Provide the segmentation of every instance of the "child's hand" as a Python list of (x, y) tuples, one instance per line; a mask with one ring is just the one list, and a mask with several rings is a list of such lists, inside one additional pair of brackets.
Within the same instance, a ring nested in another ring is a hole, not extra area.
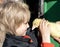
[(50, 36), (49, 25), (47, 22), (49, 22), (43, 19), (40, 24), (39, 28), (42, 35), (45, 34), (49, 34)]
[(50, 44), (50, 34), (49, 25), (46, 23), (49, 22), (43, 19), (40, 24), (39, 29), (41, 33), (42, 37), (42, 41), (45, 42), (49, 42)]

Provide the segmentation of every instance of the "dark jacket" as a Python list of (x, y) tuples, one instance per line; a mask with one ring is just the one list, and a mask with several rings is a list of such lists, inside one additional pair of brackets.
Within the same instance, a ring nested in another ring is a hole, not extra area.
[[(38, 43), (34, 33), (35, 32), (30, 30), (30, 28), (27, 32), (27, 35), (31, 37), (30, 38), (26, 38), (22, 36), (16, 36), (9, 34), (6, 35), (6, 38), (4, 42), (3, 47), (38, 47)], [(32, 41), (33, 42), (30, 41), (31, 39)]]

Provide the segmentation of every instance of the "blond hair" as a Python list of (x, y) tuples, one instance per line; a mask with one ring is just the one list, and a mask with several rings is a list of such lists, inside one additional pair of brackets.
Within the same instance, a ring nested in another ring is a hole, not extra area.
[[(16, 28), (20, 25), (18, 24), (21, 24), (23, 21), (24, 23), (25, 17), (27, 17), (27, 21), (29, 21), (30, 17), (30, 13), (28, 5), (24, 4), (26, 3), (23, 3), (19, 2), (21, 3), (17, 2), (9, 2), (5, 4), (1, 7), (0, 14), (0, 32), (5, 32), (13, 34), (15, 34), (15, 32)], [(1, 35), (0, 37), (1, 39)]]

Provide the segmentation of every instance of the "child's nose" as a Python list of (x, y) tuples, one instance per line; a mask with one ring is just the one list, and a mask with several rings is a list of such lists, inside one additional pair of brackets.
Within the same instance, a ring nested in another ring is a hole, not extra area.
[(29, 24), (27, 22), (27, 28), (29, 28)]

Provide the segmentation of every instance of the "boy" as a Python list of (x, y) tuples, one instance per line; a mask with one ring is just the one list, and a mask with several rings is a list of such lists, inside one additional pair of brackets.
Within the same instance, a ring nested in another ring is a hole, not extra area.
[[(4, 40), (3, 47), (38, 47), (38, 43), (36, 37), (35, 37), (34, 31), (27, 31), (28, 28), (29, 28), (29, 25), (28, 23), (30, 18), (30, 12), (28, 6), (25, 4), (20, 2), (8, 2), (2, 6), (2, 9), (0, 10), (0, 23), (3, 25), (4, 29), (1, 29), (1, 31), (4, 30), (6, 32), (6, 38), (5, 38), (5, 41)], [(50, 33), (49, 30), (47, 31), (48, 28), (48, 25), (45, 25), (46, 24), (46, 21), (44, 19), (43, 22), (41, 22), (40, 26), (39, 26), (39, 30), (41, 30), (41, 34), (42, 34), (42, 44), (41, 44), (41, 47), (54, 47), (54, 45), (50, 43)], [(47, 36), (47, 33), (48, 33), (48, 36)], [(0, 26), (1, 28), (2, 26)], [(27, 32), (29, 32), (28, 34)], [(26, 33), (27, 33), (27, 34)]]

